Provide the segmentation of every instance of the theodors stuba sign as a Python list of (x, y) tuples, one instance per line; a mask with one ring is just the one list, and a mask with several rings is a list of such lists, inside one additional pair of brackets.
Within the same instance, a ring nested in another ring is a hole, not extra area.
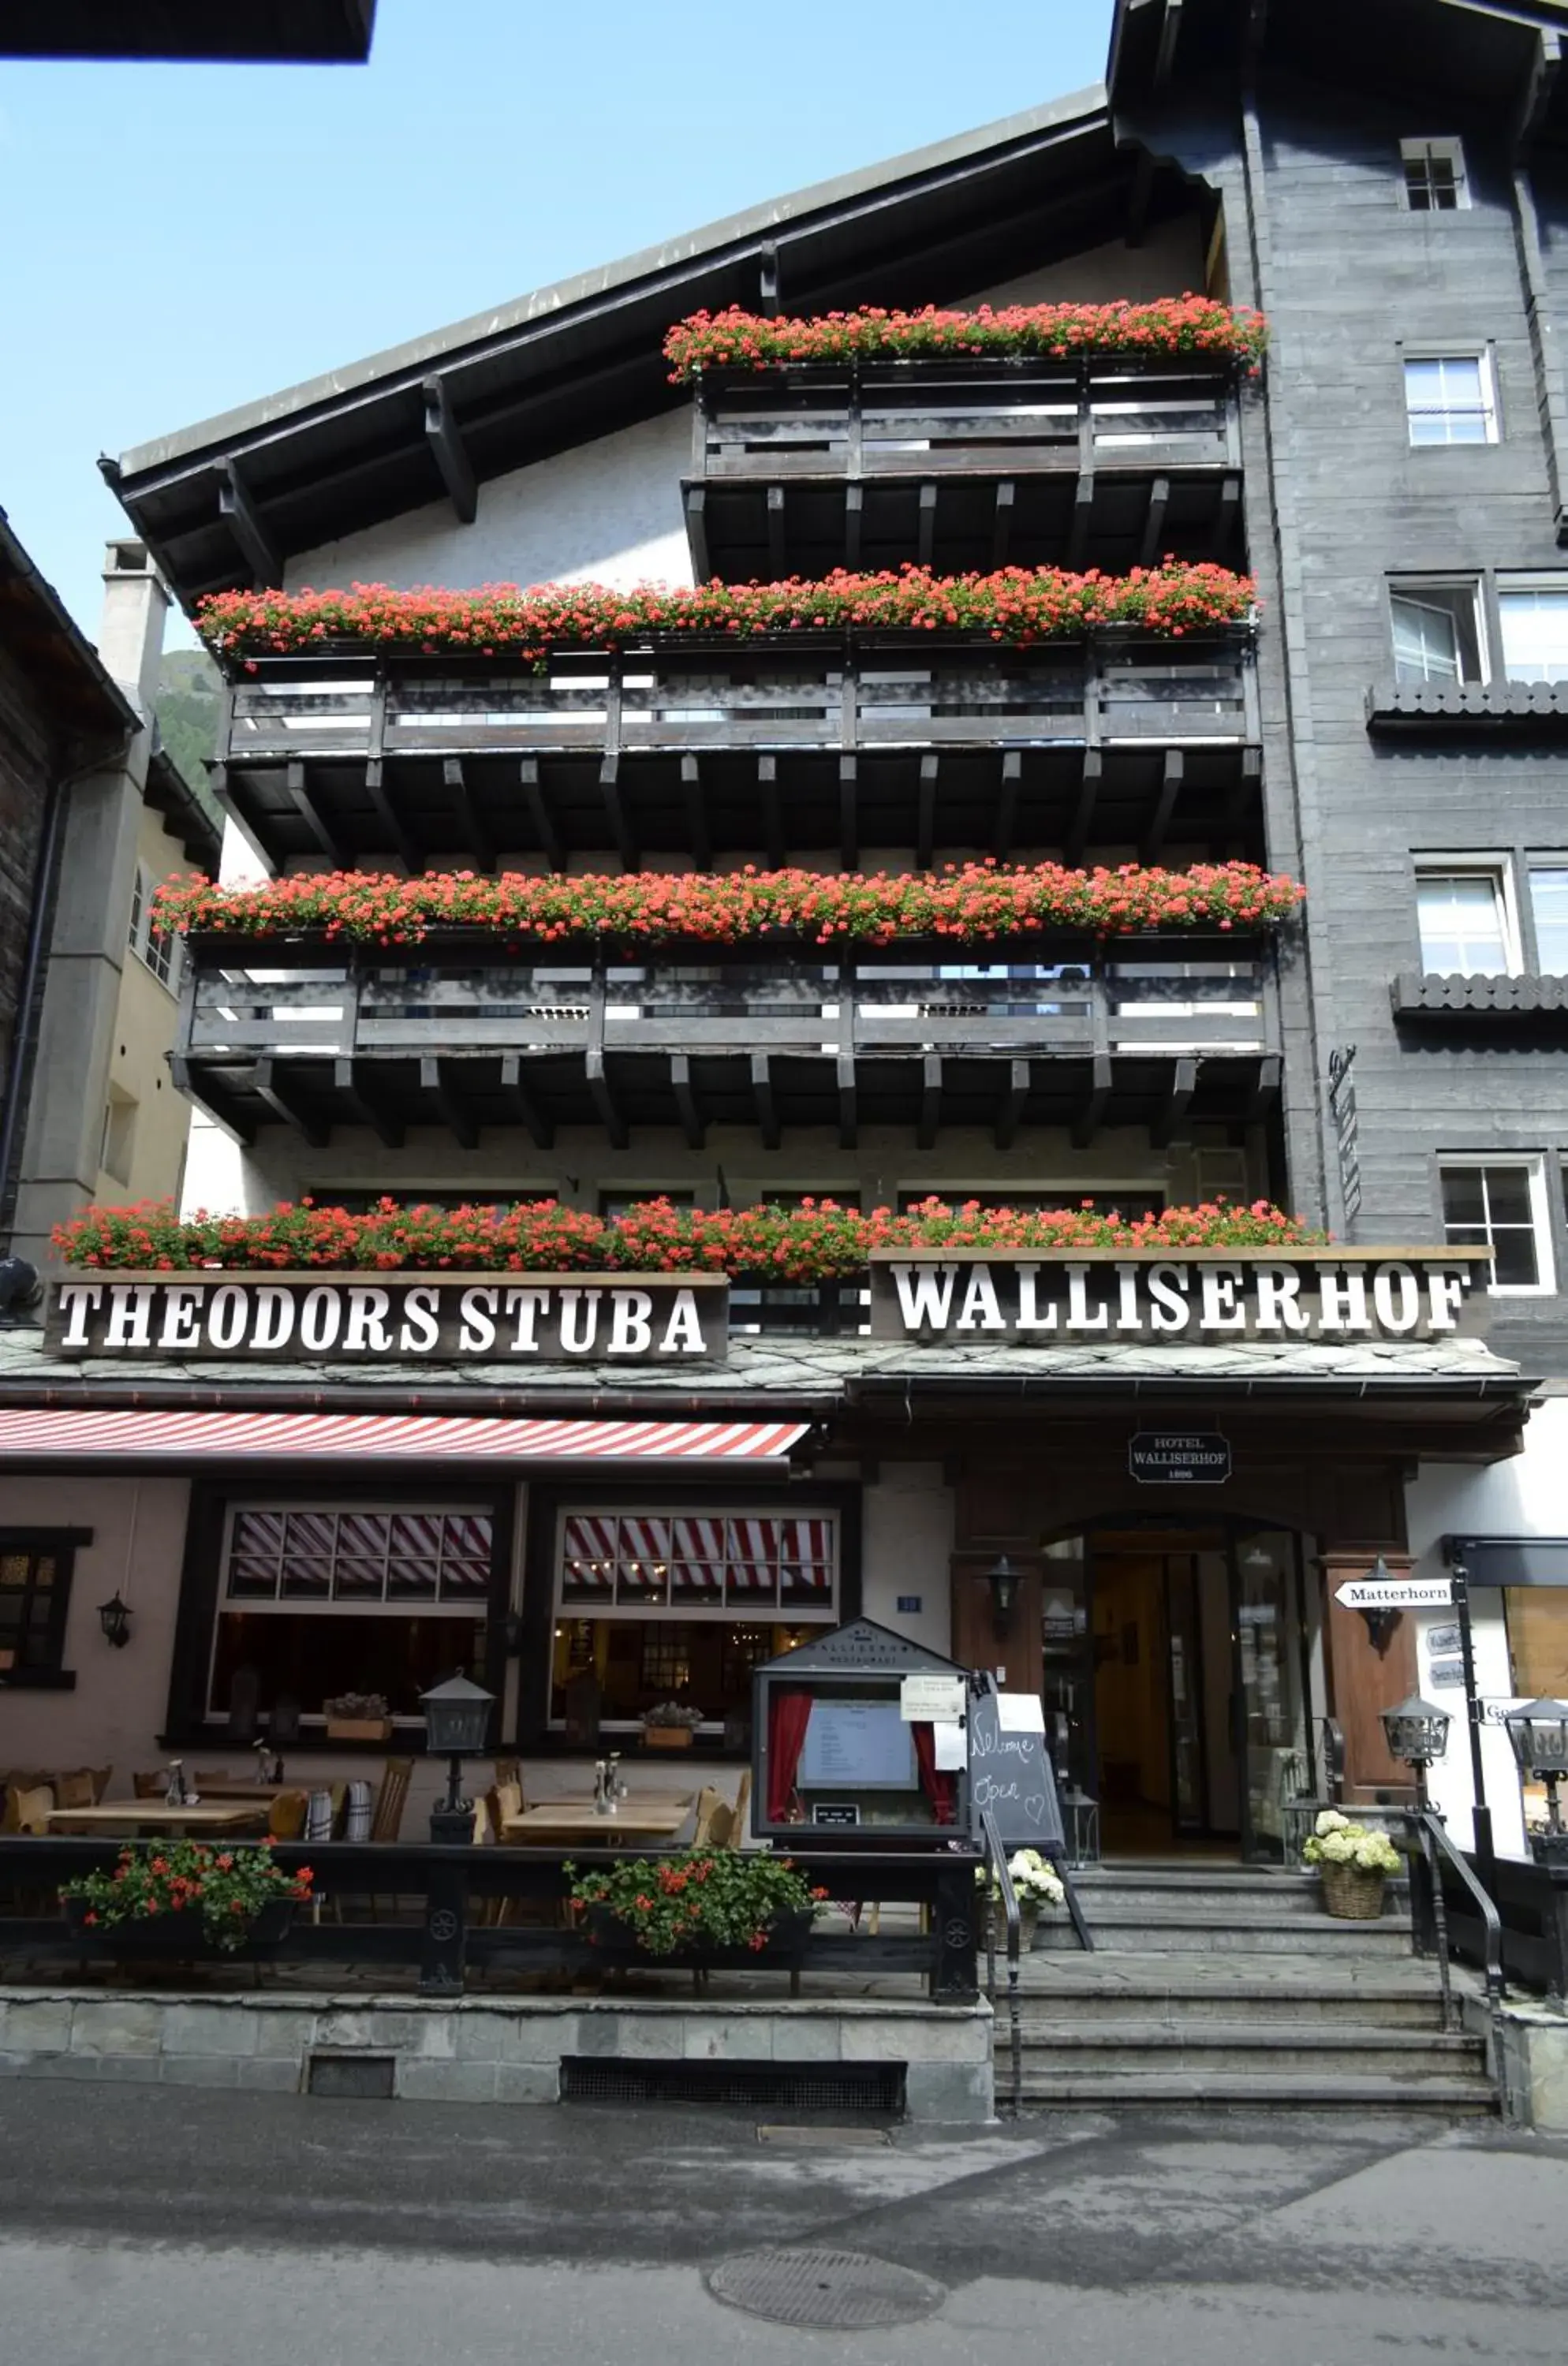
[(244, 1275), (211, 1270), (164, 1275), (106, 1273), (61, 1281), (52, 1290), (46, 1323), (46, 1346), (60, 1356), (350, 1363), (408, 1362), (682, 1364), (726, 1357), (728, 1287), (725, 1277), (692, 1274), (627, 1274)]
[(934, 1250), (873, 1252), (873, 1336), (928, 1343), (1217, 1346), (1247, 1338), (1283, 1348), (1304, 1341), (1439, 1340), (1482, 1328), (1490, 1253), (1443, 1250), (1234, 1252), (1008, 1252)]

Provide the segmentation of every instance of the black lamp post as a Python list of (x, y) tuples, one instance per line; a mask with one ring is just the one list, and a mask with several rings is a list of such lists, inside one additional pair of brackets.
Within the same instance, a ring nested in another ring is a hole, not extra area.
[(130, 1641), (130, 1607), (125, 1605), (117, 1589), (115, 1595), (98, 1606), (98, 1615), (103, 1633), (108, 1643), (116, 1649), (122, 1648)]
[(1541, 1862), (1568, 1862), (1568, 1834), (1564, 1831), (1558, 1797), (1558, 1783), (1568, 1772), (1568, 1704), (1561, 1699), (1537, 1698), (1509, 1712), (1505, 1722), (1521, 1774), (1543, 1780), (1547, 1790), (1547, 1833), (1531, 1835), (1532, 1853)]
[(1429, 1804), (1427, 1784), (1427, 1768), (1445, 1756), (1451, 1718), (1448, 1711), (1415, 1694), (1402, 1703), (1380, 1713), (1391, 1755), (1412, 1767), (1415, 1771), (1418, 1807), (1425, 1812)]
[(460, 1674), (422, 1695), (420, 1703), (425, 1714), (427, 1752), (448, 1759), (447, 1797), (431, 1812), (431, 1838), (434, 1844), (456, 1845), (470, 1843), (473, 1837), (473, 1806), (462, 1792), (462, 1758), (482, 1754), (487, 1745), (490, 1717), (495, 1696)]
[(1012, 1613), (1022, 1574), (1004, 1553), (985, 1574), (985, 1581), (991, 1589), (994, 1629), (998, 1641), (1005, 1640), (1010, 1630)]

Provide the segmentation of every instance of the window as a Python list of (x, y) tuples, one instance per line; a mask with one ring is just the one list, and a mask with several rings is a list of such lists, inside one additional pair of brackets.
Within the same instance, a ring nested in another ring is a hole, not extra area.
[(636, 1208), (656, 1199), (662, 1199), (678, 1211), (694, 1211), (696, 1201), (694, 1189), (671, 1189), (654, 1185), (635, 1189), (604, 1189), (598, 1194), (598, 1212), (602, 1221), (612, 1222), (627, 1215)]
[(60, 1676), (62, 1671), (66, 1621), (75, 1548), (91, 1540), (91, 1531), (0, 1531), (0, 1681), (17, 1683)]
[(483, 1666), (494, 1558), (494, 1520), (489, 1508), (459, 1504), (236, 1504), (228, 1508), (208, 1713), (226, 1714), (239, 1676), (264, 1714), (282, 1696), (298, 1702), (307, 1718), (320, 1716), (324, 1699), (347, 1692), (384, 1694), (395, 1717), (418, 1718), (420, 1694), (460, 1666)]
[(373, 1214), (384, 1198), (392, 1197), (400, 1207), (418, 1205), (441, 1211), (468, 1209), (501, 1219), (516, 1204), (558, 1198), (557, 1185), (545, 1178), (525, 1187), (506, 1188), (500, 1198), (491, 1196), (496, 1187), (465, 1189), (432, 1189), (400, 1182), (391, 1190), (385, 1185), (371, 1189), (319, 1184), (309, 1185), (308, 1195), (316, 1207), (341, 1210), (353, 1216)]
[(130, 949), (164, 985), (173, 990), (177, 963), (179, 940), (173, 936), (155, 934), (152, 929), (152, 905), (156, 884), (146, 868), (139, 866), (134, 879), (129, 940)]
[(1417, 873), (1416, 896), (1423, 970), (1429, 974), (1455, 976), (1488, 976), (1514, 975), (1518, 965), (1501, 867), (1479, 866), (1474, 868), (1423, 869)]
[(1131, 1218), (1164, 1211), (1166, 1186), (1134, 1181), (1121, 1185), (1047, 1190), (1012, 1189), (1002, 1184), (973, 1186), (940, 1185), (907, 1188), (898, 1191), (897, 1211), (907, 1214), (932, 1197), (956, 1209), (973, 1201), (983, 1211), (1006, 1210), (1025, 1213), (1089, 1212), (1100, 1214), (1117, 1212)]
[(1494, 1254), (1492, 1289), (1495, 1293), (1544, 1292), (1554, 1287), (1541, 1161), (1531, 1157), (1505, 1160), (1442, 1160), (1439, 1169), (1445, 1238), (1452, 1246), (1492, 1247)]
[(1498, 433), (1491, 356), (1485, 353), (1472, 355), (1406, 359), (1404, 366), (1409, 441), (1413, 446), (1496, 443)]
[(1468, 683), (1483, 680), (1484, 669), (1478, 584), (1473, 580), (1452, 583), (1424, 581), (1393, 585), (1390, 592), (1396, 681), (1403, 684), (1431, 682)]
[(117, 1086), (111, 1086), (105, 1110), (100, 1150), (100, 1166), (118, 1181), (128, 1186), (131, 1179), (139, 1105), (134, 1098)]
[(1568, 578), (1502, 578), (1497, 584), (1504, 672), (1509, 681), (1543, 683), (1568, 680)]
[(622, 1513), (580, 1508), (561, 1512), (557, 1533), (551, 1717), (564, 1718), (569, 1691), (587, 1680), (596, 1687), (602, 1723), (635, 1729), (648, 1708), (672, 1698), (701, 1710), (705, 1726), (749, 1715), (751, 1667), (801, 1639), (809, 1627), (835, 1623), (839, 1615), (840, 1540), (838, 1517), (830, 1510), (716, 1509)]
[(1531, 909), (1535, 927), (1539, 973), (1550, 975), (1568, 975), (1568, 868), (1532, 867), (1529, 873)]
[(1471, 202), (1461, 141), (1456, 138), (1405, 139), (1400, 142), (1404, 174), (1404, 202), (1413, 213), (1465, 209)]

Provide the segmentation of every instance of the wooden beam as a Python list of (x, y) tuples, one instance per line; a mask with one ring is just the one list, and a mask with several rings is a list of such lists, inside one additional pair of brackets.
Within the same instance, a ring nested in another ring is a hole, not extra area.
[[(837, 1086), (839, 1108), (839, 1142), (841, 1148), (849, 1151), (858, 1147), (858, 1109), (853, 1053), (840, 1053), (837, 1062)], [(840, 992), (847, 994), (852, 990), (847, 977), (840, 986)]]
[(1032, 1068), (1028, 1059), (1015, 1058), (1010, 1064), (1009, 1082), (996, 1118), (994, 1131), (995, 1145), (999, 1152), (1012, 1148), (1032, 1087)]
[(612, 1146), (618, 1150), (627, 1147), (629, 1135), (627, 1124), (616, 1100), (606, 1071), (604, 1052), (591, 1047), (586, 1053), (586, 1073), (588, 1087), (600, 1121)]
[(777, 243), (768, 240), (761, 244), (758, 257), (760, 302), (762, 312), (769, 318), (776, 317), (780, 310), (781, 295), (781, 270)]
[(750, 1057), (750, 1076), (757, 1126), (764, 1149), (775, 1151), (780, 1147), (781, 1133), (773, 1086), (769, 1053), (757, 1051)]
[(461, 760), (450, 756), (443, 760), (443, 783), (478, 870), (487, 873), (495, 872), (497, 860), (495, 848), (479, 815), (466, 780)]
[(296, 760), (288, 763), (286, 770), (286, 785), (291, 803), (309, 827), (320, 848), (337, 871), (350, 868), (344, 850), (310, 786), (305, 763)]
[(420, 1087), (434, 1104), (441, 1119), (463, 1149), (474, 1151), (479, 1145), (479, 1128), (472, 1113), (462, 1101), (448, 1070), (449, 1065), (436, 1056), (426, 1055), (420, 1058)]
[(1264, 1056), (1260, 1062), (1257, 1079), (1248, 1098), (1244, 1120), (1249, 1124), (1260, 1122), (1268, 1116), (1280, 1097), (1281, 1055), (1270, 1053)]
[(933, 1148), (940, 1130), (943, 1083), (943, 1064), (940, 1053), (926, 1053), (923, 1058), (920, 1104), (917, 1126), (917, 1147), (923, 1152)]
[(1065, 857), (1068, 866), (1077, 866), (1082, 862), (1091, 830), (1103, 772), (1103, 757), (1099, 748), (1086, 748), (1083, 752), (1078, 794), (1073, 817), (1065, 840)]
[(619, 782), (619, 756), (611, 753), (603, 760), (600, 770), (600, 785), (606, 816), (625, 872), (637, 873), (640, 866), (640, 856), (633, 837)]
[(1168, 477), (1157, 476), (1152, 479), (1139, 554), (1139, 564), (1146, 568), (1155, 566), (1162, 554), (1159, 546), (1163, 539), (1170, 490)]
[(840, 837), (841, 860), (845, 872), (852, 872), (857, 868), (859, 858), (858, 765), (855, 756), (842, 756), (839, 764)]
[(522, 1075), (522, 1055), (514, 1053), (504, 1055), (502, 1064), (502, 1092), (513, 1120), (527, 1131), (536, 1146), (542, 1150), (549, 1150), (554, 1144), (554, 1126), (543, 1114)]
[(366, 787), (370, 802), (405, 869), (412, 875), (425, 869), (424, 858), (384, 781), (382, 760), (367, 760), (366, 770)]
[(685, 507), (689, 547), (691, 551), (694, 581), (700, 586), (711, 580), (713, 573), (706, 528), (705, 507), (705, 490), (698, 485), (686, 488)]
[(567, 868), (564, 846), (540, 780), (537, 758), (525, 757), (521, 760), (520, 775), (524, 799), (539, 846), (551, 871), (561, 873)]
[(932, 563), (937, 501), (937, 485), (933, 482), (922, 482), (919, 490), (917, 543), (918, 564), (928, 567)]
[(219, 463), (219, 509), (246, 562), (258, 588), (281, 587), (284, 574), (281, 558), (264, 526), (234, 460), (225, 458)]
[(1154, 85), (1157, 90), (1167, 83), (1172, 72), (1182, 23), (1183, 0), (1163, 0), (1154, 69)]
[(478, 494), (476, 479), (455, 417), (446, 379), (438, 375), (423, 381), (424, 432), (436, 467), (459, 523), (471, 524), (477, 515)]
[(367, 1062), (343, 1058), (333, 1062), (333, 1085), (338, 1099), (352, 1111), (355, 1121), (376, 1132), (384, 1146), (395, 1151), (404, 1147), (405, 1129), (382, 1100)]
[(1134, 159), (1133, 175), (1127, 196), (1123, 237), (1126, 246), (1135, 249), (1141, 245), (1145, 232), (1155, 175), (1155, 164), (1152, 151), (1140, 143)]
[(688, 753), (681, 758), (681, 776), (683, 791), (689, 842), (695, 866), (700, 871), (710, 871), (714, 862), (705, 796), (701, 776), (700, 760), (696, 755)]
[(682, 1053), (671, 1054), (671, 1084), (672, 1094), (687, 1144), (694, 1151), (701, 1151), (705, 1145), (705, 1124), (692, 1079), (689, 1055)]
[(763, 817), (762, 838), (770, 868), (780, 869), (785, 866), (787, 851), (777, 778), (776, 757), (762, 754), (758, 760), (758, 791)]
[(177, 1052), (170, 1053), (171, 1078), (176, 1091), (204, 1112), (226, 1133), (244, 1149), (254, 1147), (258, 1131), (253, 1120), (242, 1112), (237, 1102), (197, 1065), (193, 1065), (186, 1055)]
[(992, 571), (1000, 570), (1007, 563), (1014, 515), (1016, 489), (1012, 480), (998, 481), (995, 489), (991, 558)]
[(1215, 525), (1215, 546), (1223, 554), (1234, 540), (1242, 500), (1242, 481), (1239, 475), (1226, 475), (1222, 482)]
[(940, 756), (934, 753), (926, 753), (920, 758), (916, 843), (916, 867), (921, 870), (930, 870), (934, 860), (935, 801), (940, 772)]
[(1522, 164), (1542, 130), (1551, 109), (1562, 57), (1562, 36), (1541, 29), (1537, 31), (1510, 133), (1510, 153), (1517, 168)]
[(1228, 852), (1239, 859), (1262, 832), (1261, 797), (1262, 748), (1250, 745), (1242, 749), (1238, 774), (1226, 801), (1226, 826), (1230, 841)]
[(784, 486), (775, 484), (768, 487), (766, 492), (767, 543), (770, 567), (774, 580), (781, 580), (787, 572), (785, 498)]
[(1110, 1053), (1099, 1053), (1093, 1058), (1089, 1089), (1083, 1105), (1071, 1128), (1071, 1140), (1074, 1149), (1089, 1148), (1098, 1136), (1112, 1087), (1112, 1062)]
[(330, 1140), (331, 1129), (310, 1115), (299, 1098), (291, 1080), (278, 1072), (275, 1061), (269, 1057), (257, 1060), (254, 1075), (254, 1088), (259, 1098), (284, 1122), (299, 1133), (312, 1148), (324, 1148)]
[(1095, 480), (1092, 469), (1084, 469), (1077, 476), (1068, 532), (1065, 563), (1069, 569), (1078, 569), (1082, 565), (1091, 522), (1095, 492)]
[(1198, 1064), (1195, 1058), (1184, 1058), (1175, 1063), (1164, 1109), (1150, 1129), (1151, 1146), (1157, 1148), (1168, 1148), (1183, 1126), (1196, 1087)]
[(854, 571), (859, 568), (861, 560), (863, 512), (863, 489), (859, 483), (851, 483), (845, 489), (845, 564), (848, 570)]
[(1184, 759), (1181, 750), (1168, 748), (1165, 754), (1160, 782), (1154, 808), (1140, 848), (1140, 859), (1145, 865), (1158, 862), (1167, 838), (1184, 775)]
[(993, 837), (993, 850), (998, 861), (1006, 861), (1010, 855), (1016, 832), (1017, 806), (1021, 769), (1021, 751), (1010, 750), (1003, 755), (998, 804)]

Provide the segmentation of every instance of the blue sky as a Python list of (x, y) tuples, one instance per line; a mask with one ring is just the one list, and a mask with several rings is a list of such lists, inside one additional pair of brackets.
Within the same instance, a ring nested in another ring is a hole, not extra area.
[(1000, 117), (1100, 78), (1111, 0), (996, 0), (967, 15), (945, 0), (737, 10), (732, 0), (609, 0), (557, 10), (530, 0), (381, 0), (369, 66), (318, 69), (0, 64), (0, 507), (86, 630), (96, 629), (102, 543), (126, 522), (96, 473), (96, 458), (784, 191)]

